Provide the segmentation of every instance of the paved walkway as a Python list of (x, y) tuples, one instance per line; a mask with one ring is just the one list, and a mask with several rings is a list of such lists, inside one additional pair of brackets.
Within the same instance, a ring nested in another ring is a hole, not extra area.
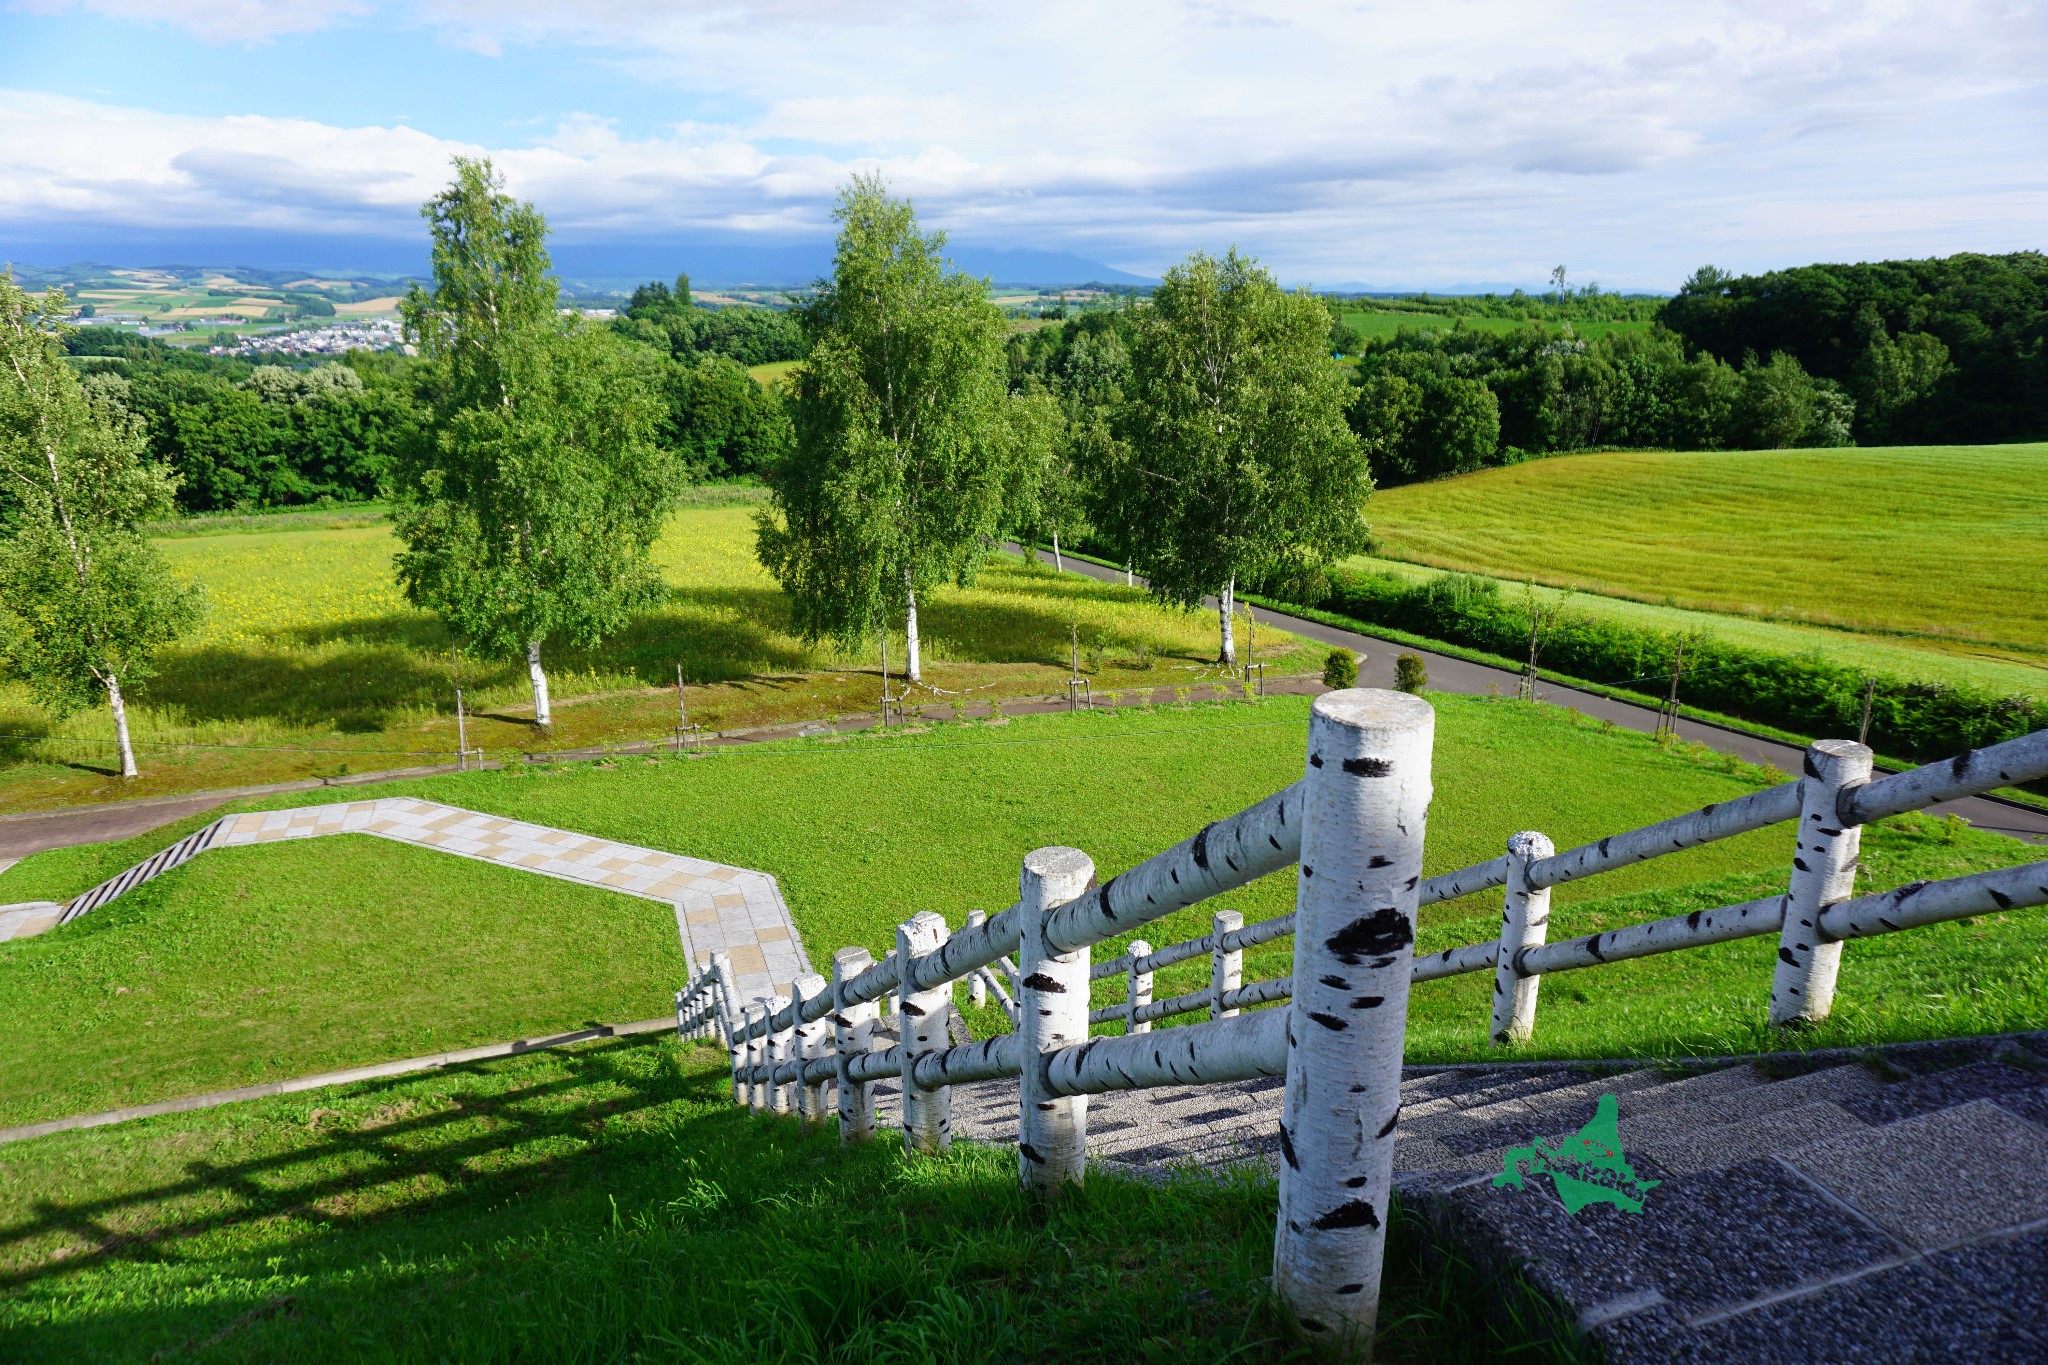
[(63, 906), (0, 907), (0, 939), (44, 932), (63, 918), (78, 918), (206, 850), (348, 833), (375, 836), (671, 904), (687, 958), (701, 966), (715, 949), (730, 953), (741, 993), (765, 995), (811, 968), (774, 877), (764, 873), (410, 798), (383, 799), (228, 816)]

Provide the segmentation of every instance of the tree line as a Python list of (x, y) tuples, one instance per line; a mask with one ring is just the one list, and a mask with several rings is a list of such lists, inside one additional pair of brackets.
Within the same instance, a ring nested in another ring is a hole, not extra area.
[[(1144, 303), (1118, 312), (1093, 359), (1071, 345), (1057, 383), (1019, 382), (1005, 320), (982, 281), (949, 268), (943, 241), (876, 177), (856, 177), (839, 197), (834, 271), (799, 299), (792, 324), (696, 317), (686, 283), (644, 287), (612, 325), (558, 312), (542, 215), (508, 195), (489, 160), (457, 158), (453, 183), (422, 208), (433, 242), (432, 287), (414, 286), (401, 308), (416, 360), (223, 373), (175, 362), (159, 370), (222, 382), (212, 396), (251, 425), (330, 421), (330, 411), (403, 398), (407, 434), (377, 452), (377, 485), (394, 499), (395, 577), (410, 603), (440, 618), (463, 648), (527, 661), (538, 727), (551, 723), (546, 658), (558, 644), (595, 647), (665, 592), (649, 556), (677, 493), (717, 458), (751, 461), (772, 494), (757, 523), (757, 555), (787, 592), (798, 632), (852, 646), (901, 625), (908, 643), (907, 678), (919, 682), (918, 595), (944, 582), (967, 583), (1005, 540), (1082, 518), (1151, 578), (1155, 596), (1188, 606), (1219, 597), (1219, 659), (1235, 664), (1232, 613), (1238, 583), (1309, 573), (1365, 544), (1362, 505), (1371, 488), (1365, 449), (1345, 421), (1346, 384), (1326, 355), (1327, 310), (1313, 294), (1284, 291), (1248, 257), (1190, 255)], [(80, 374), (60, 292), (35, 297), (0, 276), (0, 662), (54, 713), (105, 703), (113, 716), (124, 776), (137, 771), (124, 700), (204, 607), (201, 593), (177, 584), (144, 533), (191, 484), (230, 487), (218, 468), (193, 465), (184, 437), (158, 444), (158, 401), (174, 433), (199, 430), (198, 402), (155, 398), (160, 377), (134, 355)], [(801, 357), (781, 390), (762, 389), (721, 346)], [(677, 413), (719, 413), (726, 445), (680, 438)], [(232, 471), (248, 480), (267, 467), (239, 456)]]

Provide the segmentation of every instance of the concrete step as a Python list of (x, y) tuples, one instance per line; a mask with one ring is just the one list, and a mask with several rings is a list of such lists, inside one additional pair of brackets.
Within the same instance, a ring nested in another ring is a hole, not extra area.
[(1632, 1158), (1647, 1158), (1661, 1171), (1678, 1176), (1723, 1169), (1738, 1162), (1787, 1151), (1820, 1139), (1868, 1127), (1834, 1103), (1818, 1101), (1785, 1108), (1775, 1108), (1744, 1120), (1705, 1127), (1685, 1126), (1639, 1135), (1623, 1129), (1624, 1148)]

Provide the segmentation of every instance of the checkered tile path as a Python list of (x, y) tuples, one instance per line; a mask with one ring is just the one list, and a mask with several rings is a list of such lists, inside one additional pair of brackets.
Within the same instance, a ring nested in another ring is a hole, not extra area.
[[(672, 904), (685, 952), (693, 963), (704, 964), (714, 949), (729, 952), (742, 995), (765, 994), (811, 969), (775, 879), (768, 874), (415, 799), (384, 799), (227, 816), (203, 847), (242, 846), (344, 833), (366, 834)], [(50, 926), (23, 924), (33, 933)], [(48, 911), (37, 910), (36, 919), (50, 918)]]

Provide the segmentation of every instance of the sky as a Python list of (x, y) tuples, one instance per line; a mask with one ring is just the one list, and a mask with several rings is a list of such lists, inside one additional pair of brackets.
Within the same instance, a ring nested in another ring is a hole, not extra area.
[(452, 155), (487, 153), (567, 244), (787, 245), (828, 239), (834, 193), (852, 172), (877, 169), (959, 245), (1066, 252), (1149, 276), (1195, 249), (1242, 247), (1292, 283), (1412, 288), (1517, 283), (1536, 290), (1561, 262), (1576, 282), (1669, 292), (1703, 263), (1744, 272), (1802, 263), (2048, 248), (2048, 2), (1824, 3), (1778, 0), (1269, 3), (1264, 0), (1007, 0), (420, 0), (0, 0), (0, 256), (10, 246), (294, 236), (401, 252), (425, 242), (416, 208), (444, 182)]

